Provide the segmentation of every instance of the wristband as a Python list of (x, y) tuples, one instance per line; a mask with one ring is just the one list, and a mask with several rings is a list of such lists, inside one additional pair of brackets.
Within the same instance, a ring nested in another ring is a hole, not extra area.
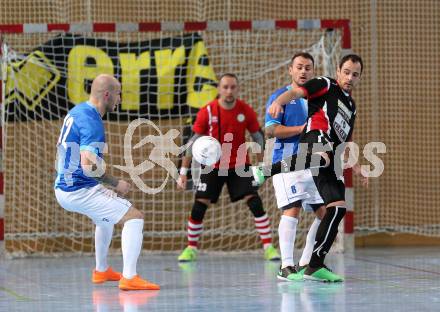
[(179, 173), (181, 175), (187, 175), (189, 169), (185, 167), (181, 167)]

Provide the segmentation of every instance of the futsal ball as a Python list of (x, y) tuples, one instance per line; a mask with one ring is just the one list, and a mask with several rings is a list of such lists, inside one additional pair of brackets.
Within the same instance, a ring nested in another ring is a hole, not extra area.
[(196, 139), (192, 146), (192, 154), (194, 159), (201, 164), (208, 166), (212, 166), (220, 159), (221, 155), (221, 146), (218, 140), (210, 136), (203, 136)]

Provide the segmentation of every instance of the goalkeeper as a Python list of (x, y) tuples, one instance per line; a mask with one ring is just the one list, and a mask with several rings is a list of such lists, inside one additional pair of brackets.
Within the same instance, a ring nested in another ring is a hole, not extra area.
[[(218, 98), (209, 103), (198, 112), (193, 128), (195, 135), (191, 138), (192, 142), (199, 136), (208, 135), (217, 139), (222, 145), (222, 155), (215, 168), (208, 173), (202, 173), (196, 187), (195, 199), (188, 222), (187, 233), (188, 245), (177, 259), (182, 262), (196, 260), (198, 253), (198, 242), (203, 230), (203, 219), (210, 203), (216, 203), (218, 199), (225, 182), (232, 202), (244, 199), (253, 215), (257, 232), (259, 233), (263, 245), (265, 260), (279, 260), (279, 254), (273, 246), (269, 218), (264, 210), (262, 201), (257, 191), (258, 187), (254, 181), (250, 172), (245, 137), (246, 130), (250, 133), (253, 140), (263, 148), (264, 140), (255, 112), (248, 104), (238, 98), (239, 87), (236, 75), (232, 74), (225, 74), (219, 79), (218, 92)], [(187, 173), (191, 158), (191, 146), (183, 160), (178, 181), (178, 187), (185, 190), (187, 181)], [(263, 157), (263, 153), (257, 154), (260, 162)]]

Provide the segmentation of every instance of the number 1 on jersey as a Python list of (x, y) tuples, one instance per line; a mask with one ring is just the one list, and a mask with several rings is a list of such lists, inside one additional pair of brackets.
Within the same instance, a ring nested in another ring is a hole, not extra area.
[(69, 115), (67, 115), (64, 120), (63, 127), (62, 125), (62, 130), (58, 139), (58, 140), (57, 144), (60, 145), (60, 144), (64, 144), (69, 133), (73, 124), (73, 117)]

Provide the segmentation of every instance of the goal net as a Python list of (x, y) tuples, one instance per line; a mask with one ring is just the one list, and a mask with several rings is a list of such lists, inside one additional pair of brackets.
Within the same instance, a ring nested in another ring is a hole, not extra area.
[[(153, 142), (134, 148), (141, 140), (167, 133), (171, 128), (180, 131), (174, 142), (180, 147), (188, 136), (192, 120), (200, 107), (215, 97), (217, 77), (224, 72), (235, 72), (239, 78), (241, 88), (240, 97), (252, 105), (264, 125), (265, 102), (271, 93), (289, 82), (287, 67), (293, 54), (301, 50), (310, 52), (315, 59), (317, 73), (333, 76), (337, 61), (341, 55), (341, 31), (316, 27), (278, 28), (255, 24), (249, 29), (221, 29), (225, 23), (218, 22), (198, 31), (179, 28), (171, 22), (160, 31), (149, 31), (150, 24), (143, 25), (143, 31), (132, 31), (129, 24), (107, 31), (71, 27), (70, 32), (36, 32), (7, 34), (3, 37), (2, 56), (3, 99), (2, 112), (4, 148), (3, 163), (5, 174), (5, 247), (8, 254), (15, 255), (66, 253), (88, 253), (93, 251), (93, 225), (86, 217), (64, 211), (56, 202), (53, 189), (55, 174), (56, 143), (63, 120), (69, 109), (88, 98), (91, 80), (99, 73), (108, 73), (116, 76), (122, 84), (122, 102), (117, 111), (105, 117), (106, 135), (109, 151), (105, 156), (108, 172), (117, 177), (133, 180), (120, 166), (128, 166), (125, 160), (130, 154), (135, 167), (148, 158), (154, 146)], [(138, 175), (144, 187), (135, 186), (129, 197), (135, 207), (145, 213), (144, 250), (173, 251), (182, 249), (186, 244), (186, 226), (193, 200), (192, 191), (179, 192), (167, 169), (157, 165)], [(227, 193), (224, 189), (220, 201), (208, 209), (204, 221), (204, 231), (200, 243), (202, 250), (249, 250), (261, 248), (250, 210), (242, 203), (231, 204)], [(271, 181), (260, 188), (260, 194), (271, 220), (273, 233), (277, 244), (277, 225), (280, 218)], [(307, 230), (314, 216), (310, 214), (302, 214), (297, 235), (297, 247), (303, 247)], [(112, 248), (120, 247), (120, 227), (116, 227)], [(126, 136), (129, 125), (141, 118), (149, 120), (130, 128), (131, 138), (127, 141)], [(179, 157), (171, 153), (165, 155), (178, 166)], [(271, 148), (266, 150), (266, 161), (271, 162)]]

